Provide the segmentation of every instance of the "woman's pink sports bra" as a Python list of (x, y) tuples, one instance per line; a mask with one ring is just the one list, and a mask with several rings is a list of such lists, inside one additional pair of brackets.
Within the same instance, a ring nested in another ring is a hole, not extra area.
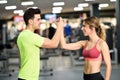
[[(100, 51), (98, 51), (98, 49), (96, 48), (96, 46), (98, 42), (100, 39), (96, 42), (95, 46), (92, 48), (88, 50), (86, 50), (86, 46), (84, 48), (82, 54), (85, 60), (102, 60), (102, 56)], [(87, 44), (86, 44), (87, 45)]]

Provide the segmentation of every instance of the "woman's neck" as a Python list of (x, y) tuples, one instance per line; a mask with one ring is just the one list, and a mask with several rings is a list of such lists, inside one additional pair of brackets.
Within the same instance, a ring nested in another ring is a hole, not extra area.
[(96, 34), (90, 34), (89, 37), (89, 41), (94, 42), (96, 42), (100, 37)]

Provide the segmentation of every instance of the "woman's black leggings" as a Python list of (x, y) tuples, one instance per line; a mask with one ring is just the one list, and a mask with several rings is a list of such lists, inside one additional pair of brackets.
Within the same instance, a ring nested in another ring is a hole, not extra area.
[(84, 80), (104, 80), (104, 79), (100, 72), (96, 73), (90, 74), (85, 74), (84, 72), (84, 77), (83, 75)]

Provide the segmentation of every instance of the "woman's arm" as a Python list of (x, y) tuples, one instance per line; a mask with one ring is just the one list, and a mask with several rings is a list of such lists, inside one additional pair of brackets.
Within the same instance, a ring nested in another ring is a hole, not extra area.
[(82, 48), (86, 41), (80, 41), (73, 43), (66, 43), (66, 41), (64, 35), (64, 30), (62, 29), (61, 33), (61, 37), (60, 44), (62, 49), (72, 50), (76, 50)]
[(108, 46), (106, 42), (104, 40), (101, 44), (101, 47), (102, 53), (106, 67), (105, 80), (110, 80), (111, 70), (112, 69), (111, 64), (111, 60)]

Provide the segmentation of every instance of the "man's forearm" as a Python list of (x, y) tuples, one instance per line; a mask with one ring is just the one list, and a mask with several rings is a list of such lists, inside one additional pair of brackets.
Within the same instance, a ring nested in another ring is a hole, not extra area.
[(56, 31), (52, 39), (52, 42), (54, 46), (58, 46), (60, 39), (62, 27), (58, 27), (56, 30)]

